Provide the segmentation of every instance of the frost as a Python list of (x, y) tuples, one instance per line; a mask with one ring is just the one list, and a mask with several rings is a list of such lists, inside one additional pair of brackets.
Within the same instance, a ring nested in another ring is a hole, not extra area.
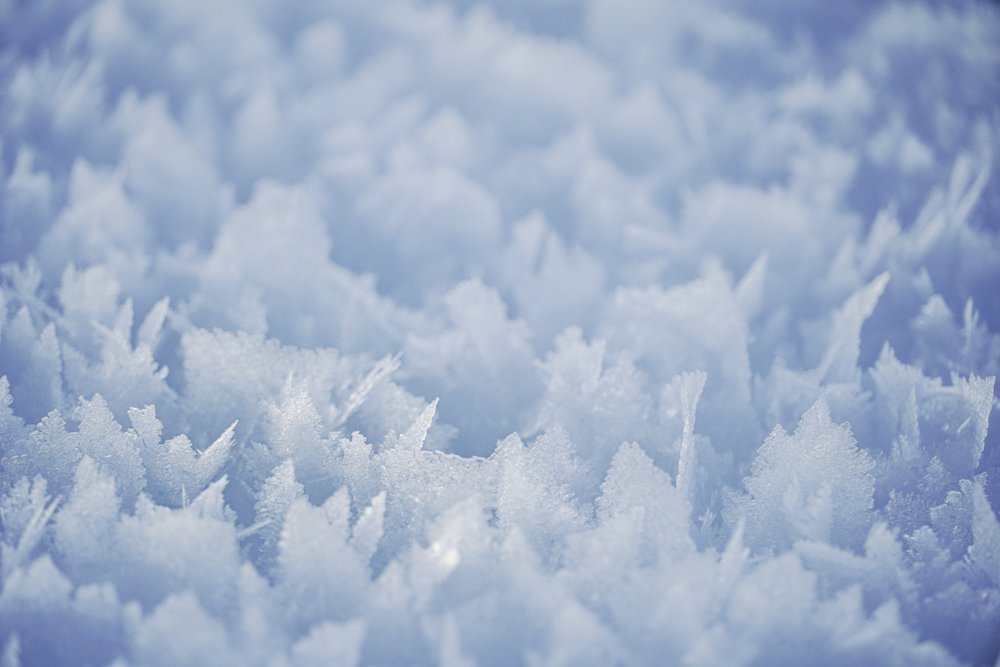
[(756, 435), (757, 429), (750, 402), (750, 364), (747, 352), (747, 328), (731, 289), (721, 274), (713, 273), (707, 277), (665, 290), (656, 286), (643, 289), (621, 289), (616, 293), (610, 322), (623, 321), (609, 340), (614, 347), (629, 350), (636, 358), (636, 362), (648, 368), (653, 378), (664, 383), (681, 372), (699, 370), (708, 374), (700, 404), (703, 417), (710, 426), (702, 431), (714, 441), (728, 443), (731, 448), (747, 442)]
[(382, 516), (385, 510), (385, 496), (381, 493), (359, 518), (352, 530), (349, 524), (351, 501), (346, 488), (342, 488), (318, 508), (301, 499), (290, 505), (282, 530), (277, 563), (277, 594), (295, 609), (294, 626), (306, 628), (325, 619), (344, 621), (357, 616), (361, 610), (370, 580), (368, 573), (368, 563), (382, 535)]
[[(951, 386), (945, 386), (939, 378), (928, 378), (917, 369), (901, 363), (890, 348), (885, 347), (871, 374), (876, 390), (876, 399), (885, 408), (880, 412), (883, 433), (897, 433), (906, 438), (911, 453), (907, 456), (937, 457), (947, 471), (962, 478), (970, 478), (978, 466), (985, 443), (995, 377), (979, 378), (975, 374), (965, 378), (952, 374)], [(924, 438), (929, 439), (926, 446), (919, 445)]]
[(973, 543), (968, 547), (970, 557), (976, 567), (980, 568), (994, 586), (1000, 586), (1000, 524), (990, 506), (980, 485), (976, 485), (973, 490)]
[(654, 562), (659, 559), (662, 552), (686, 551), (694, 548), (688, 533), (688, 517), (690, 513), (690, 504), (682, 491), (674, 487), (669, 475), (655, 466), (650, 458), (634, 443), (625, 443), (619, 450), (601, 487), (602, 493), (597, 502), (599, 520), (606, 524), (623, 515), (634, 515), (638, 522), (639, 540), (638, 550), (643, 561)]
[(857, 364), (860, 351), (860, 336), (862, 324), (872, 313), (889, 280), (889, 273), (883, 273), (863, 289), (855, 293), (833, 317), (829, 345), (820, 364), (815, 371), (820, 378), (830, 382), (844, 382), (857, 381)]
[(303, 495), (303, 486), (296, 481), (294, 465), (291, 459), (287, 459), (277, 467), (258, 493), (258, 498), (255, 508), (257, 523), (261, 528), (265, 558), (274, 559), (286, 513), (296, 499)]
[(496, 509), (497, 527), (505, 533), (517, 527), (545, 559), (558, 561), (561, 540), (566, 535), (582, 528), (583, 518), (581, 510), (571, 490), (578, 467), (571, 444), (563, 430), (553, 429), (542, 435), (529, 450), (515, 433), (500, 443), (490, 460), (496, 464)]
[(548, 354), (541, 368), (546, 379), (546, 389), (536, 428), (557, 425), (565, 428), (582, 455), (603, 469), (609, 464), (615, 447), (626, 439), (649, 440), (649, 418), (655, 404), (648, 391), (646, 378), (637, 370), (633, 361), (625, 354), (608, 357), (606, 341), (596, 340), (587, 344), (579, 328), (572, 327), (556, 338), (554, 350)]
[(0, 505), (0, 518), (5, 528), (5, 539), (0, 547), (3, 567), (2, 576), (5, 580), (16, 568), (24, 566), (30, 561), (30, 557), (44, 534), (46, 525), (59, 503), (59, 499), (53, 500), (46, 493), (46, 481), (38, 476), (29, 487), (27, 479), (23, 478), (11, 491), (10, 495), (5, 497)]
[(143, 409), (131, 408), (128, 413), (132, 426), (142, 444), (143, 458), (146, 470), (150, 493), (164, 504), (177, 506), (186, 504), (187, 498), (198, 495), (217, 474), (226, 463), (233, 445), (233, 434), (236, 424), (231, 425), (206, 451), (196, 453), (189, 439), (183, 434), (161, 443), (162, 424), (156, 418), (154, 406), (147, 406)]
[(1000, 10), (987, 0), (848, 3), (636, 0), (323, 2), (114, 0), (0, 3), (0, 655), (0, 665), (246, 665), (250, 667), (417, 665), (995, 665), (1000, 648), (1000, 446), (996, 378), (1000, 371), (1000, 205), (996, 159), (1000, 152)]
[(408, 450), (414, 451), (418, 451), (422, 448), (427, 436), (427, 433), (433, 421), (439, 399), (435, 399), (420, 415), (413, 423), (407, 431), (398, 437), (399, 439), (395, 446)]
[(779, 424), (760, 448), (751, 470), (753, 474), (745, 480), (748, 496), (734, 496), (732, 501), (736, 512), (747, 519), (747, 542), (758, 548), (786, 549), (799, 538), (825, 542), (848, 548), (860, 546), (870, 521), (869, 511), (873, 505), (873, 478), (869, 473), (875, 463), (865, 452), (858, 450), (848, 424), (833, 425), (825, 398), (821, 397), (803, 416), (793, 435), (788, 435)]
[(353, 530), (350, 543), (364, 563), (370, 561), (375, 552), (384, 533), (385, 491), (373, 498), (371, 505), (365, 508), (359, 517)]
[(697, 459), (696, 446), (694, 440), (695, 410), (705, 384), (706, 376), (704, 372), (688, 373), (684, 374), (671, 383), (665, 391), (669, 390), (671, 394), (679, 394), (683, 419), (683, 430), (680, 441), (678, 470), (677, 477), (677, 488), (683, 498), (691, 502), (693, 498)]
[(100, 394), (95, 394), (91, 401), (82, 400), (78, 415), (80, 419), (78, 435), (79, 447), (84, 456), (90, 456), (101, 465), (112, 471), (122, 499), (128, 506), (132, 505), (140, 491), (145, 487), (145, 471), (138, 448), (136, 435), (130, 431), (124, 432), (114, 418)]
[(404, 348), (404, 357), (411, 372), (420, 373), (422, 380), (419, 385), (424, 394), (440, 396), (450, 408), (457, 412), (453, 415), (442, 410), (441, 416), (457, 427), (464, 446), (456, 450), (464, 453), (488, 454), (475, 446), (476, 442), (495, 440), (522, 426), (527, 420), (527, 413), (541, 389), (534, 366), (534, 358), (529, 343), (530, 331), (523, 321), (508, 319), (506, 306), (496, 290), (475, 279), (458, 284), (443, 297), (451, 327), (433, 337), (411, 335)]

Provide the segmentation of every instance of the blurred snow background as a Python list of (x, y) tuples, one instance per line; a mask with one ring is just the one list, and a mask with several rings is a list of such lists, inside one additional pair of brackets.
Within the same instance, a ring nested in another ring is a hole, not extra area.
[(997, 3), (583, 0), (430, 3), (426, 1), (0, 1), (0, 665), (21, 665), (919, 665), (995, 664), (1000, 646), (1000, 431), (995, 383), (1000, 358), (1000, 14)]

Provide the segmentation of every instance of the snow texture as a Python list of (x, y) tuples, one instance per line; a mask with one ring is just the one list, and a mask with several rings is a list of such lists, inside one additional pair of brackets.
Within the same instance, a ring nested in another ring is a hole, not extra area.
[(1000, 4), (986, 0), (768, 1), (724, 0), (385, 0), (381, 2), (241, 0), (0, 0), (0, 666), (506, 666), (999, 665), (1000, 640), (1000, 186)]

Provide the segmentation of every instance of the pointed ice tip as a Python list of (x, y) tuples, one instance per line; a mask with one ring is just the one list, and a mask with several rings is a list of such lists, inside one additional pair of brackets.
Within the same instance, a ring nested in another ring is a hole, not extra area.
[(696, 406), (703, 392), (707, 379), (707, 373), (701, 370), (682, 372), (681, 381), (683, 386), (682, 399), (682, 404), (685, 416), (685, 421), (690, 420), (691, 428), (693, 428)]
[(435, 398), (424, 410), (403, 435), (399, 438), (399, 446), (415, 451), (421, 450), (426, 439), (427, 433), (433, 422), (439, 398)]
[(520, 436), (517, 432), (513, 432), (502, 440), (498, 442), (491, 458), (498, 457), (502, 457), (526, 449)]
[(867, 285), (854, 292), (835, 313), (832, 320), (828, 347), (821, 362), (814, 372), (818, 380), (828, 382), (852, 382), (857, 380), (861, 330), (865, 322), (873, 313), (890, 279), (890, 271), (885, 271), (876, 277)]
[(832, 422), (828, 404), (824, 393), (816, 401), (802, 416), (799, 422), (797, 430), (806, 425), (810, 425), (829, 426)]
[(170, 297), (166, 296), (158, 301), (150, 310), (145, 317), (136, 335), (137, 345), (147, 345), (151, 350), (155, 349), (169, 311)]
[(694, 438), (694, 431), (696, 408), (707, 379), (707, 374), (701, 370), (686, 372), (679, 376), (681, 400), (684, 422), (679, 455), (676, 484), (683, 497), (690, 503), (694, 505), (694, 480), (697, 463), (697, 456)]
[(250, 526), (236, 531), (236, 536), (237, 540), (241, 541), (255, 534), (265, 527), (272, 523), (272, 519), (268, 518), (256, 522)]

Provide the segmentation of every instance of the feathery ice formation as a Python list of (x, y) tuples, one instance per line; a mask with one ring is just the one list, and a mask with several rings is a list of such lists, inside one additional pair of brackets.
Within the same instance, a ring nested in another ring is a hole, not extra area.
[(0, 5), (0, 665), (284, 667), (382, 665), (995, 665), (1000, 647), (1000, 426), (995, 380), (1000, 365), (1000, 184), (991, 160), (1000, 153), (1000, 11), (996, 3), (593, 0), (472, 2), (78, 0)]

